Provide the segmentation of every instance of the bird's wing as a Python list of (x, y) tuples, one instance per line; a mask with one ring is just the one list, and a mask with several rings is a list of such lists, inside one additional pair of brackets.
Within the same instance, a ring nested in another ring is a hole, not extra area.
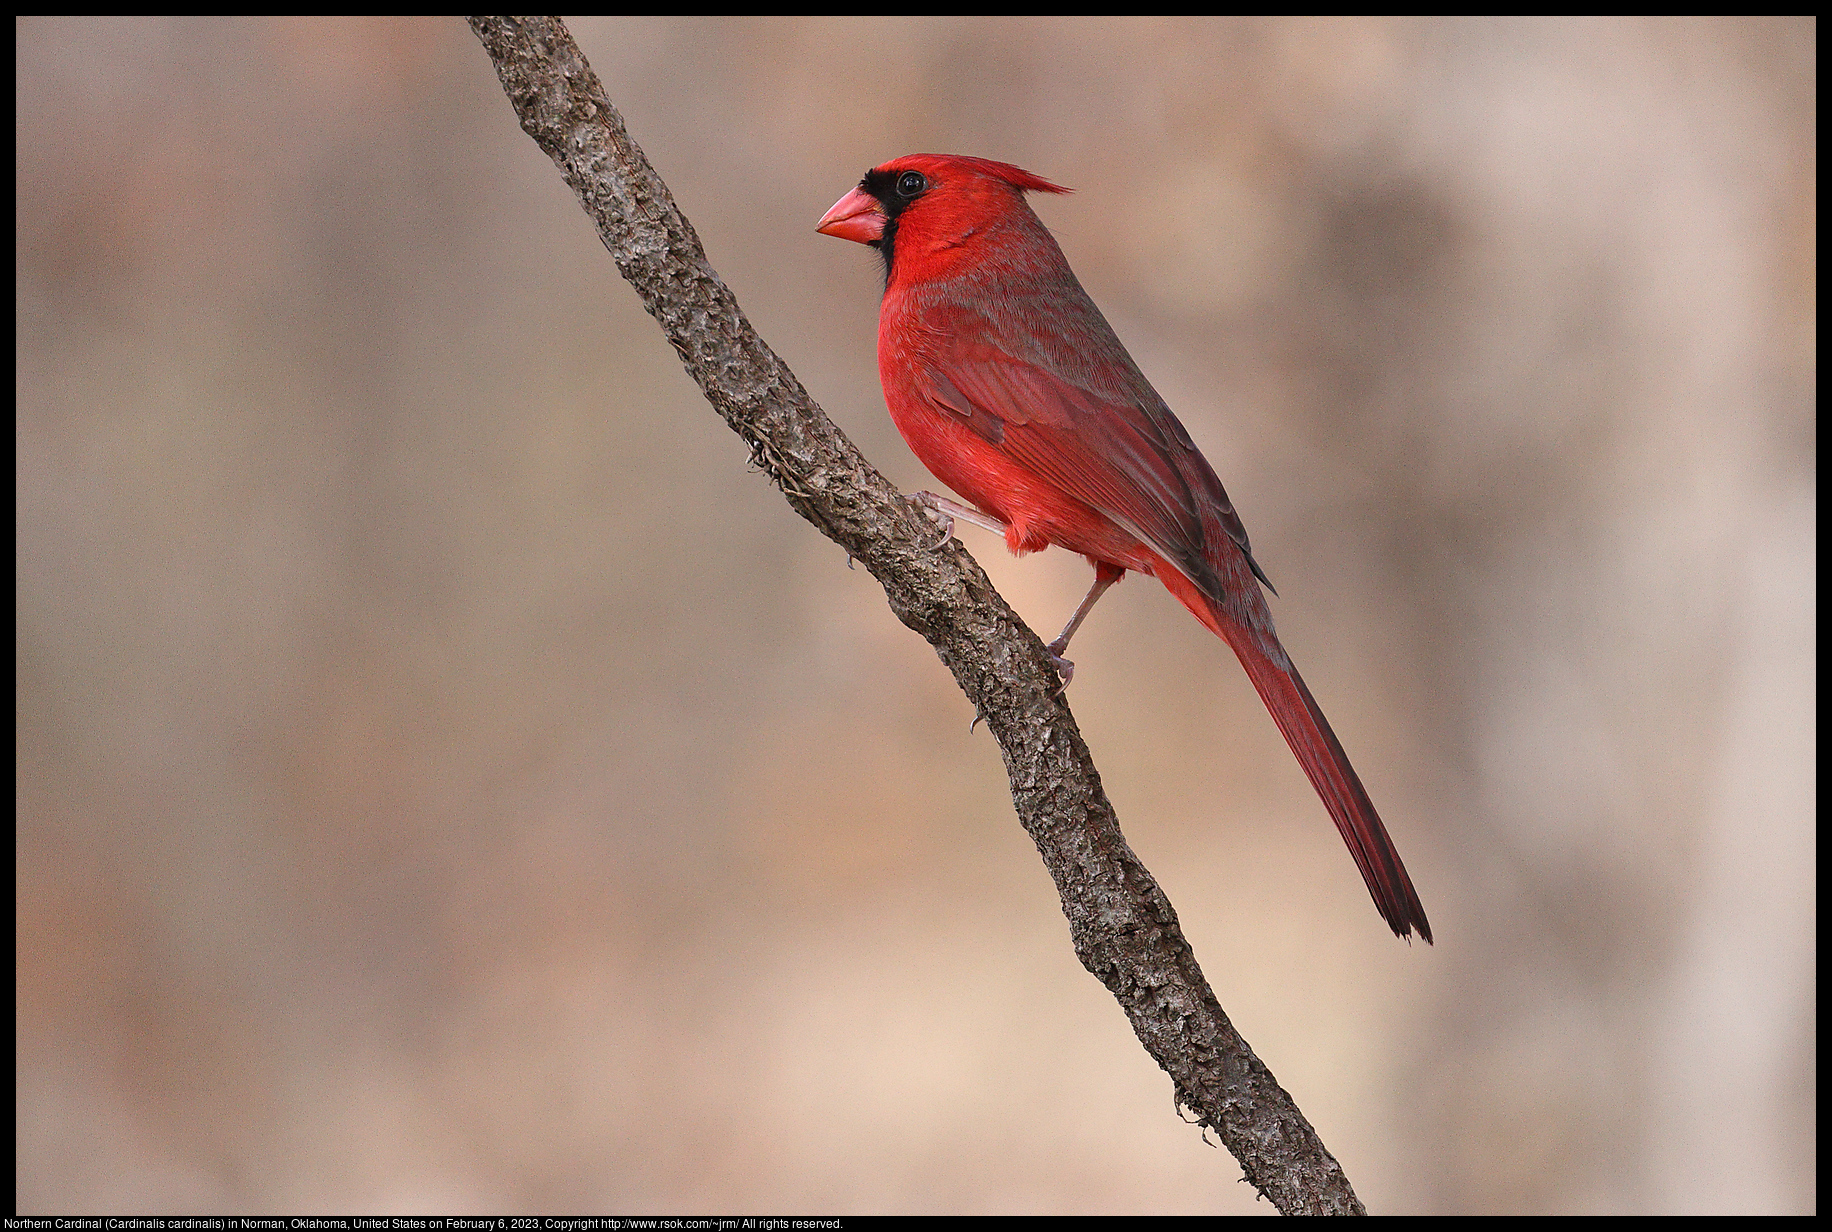
[(1255, 575), (1266, 581), (1251, 553), (1246, 532), (1218, 478), (1172, 413), (1121, 350), (1124, 366), (1107, 365), (1114, 378), (1102, 382), (1097, 371), (1078, 381), (1064, 376), (1048, 365), (1016, 359), (997, 348), (984, 327), (950, 331), (951, 336), (979, 341), (952, 344), (917, 367), (918, 386), (930, 403), (963, 419), (976, 433), (1024, 467), (1107, 516), (1166, 558), (1206, 591), (1218, 594), (1219, 581), (1209, 551), (1223, 533), (1244, 556)]

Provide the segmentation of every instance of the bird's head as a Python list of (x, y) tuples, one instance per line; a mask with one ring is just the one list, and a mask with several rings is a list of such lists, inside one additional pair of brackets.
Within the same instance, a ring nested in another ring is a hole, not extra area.
[(868, 171), (857, 186), (839, 200), (817, 223), (818, 232), (876, 247), (884, 259), (887, 285), (913, 266), (921, 276), (934, 276), (953, 263), (949, 253), (964, 255), (975, 239), (993, 240), (1003, 222), (1040, 225), (1022, 196), (1027, 191), (1062, 193), (1072, 191), (1011, 164), (962, 155), (912, 154), (892, 160)]

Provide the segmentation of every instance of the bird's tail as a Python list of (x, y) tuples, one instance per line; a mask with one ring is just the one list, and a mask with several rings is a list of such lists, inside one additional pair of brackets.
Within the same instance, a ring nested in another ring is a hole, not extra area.
[(1176, 570), (1166, 569), (1163, 576), (1168, 588), (1213, 631), (1229, 643), (1330, 814), (1362, 874), (1377, 908), (1398, 937), (1405, 937), (1414, 929), (1429, 944), (1433, 936), (1424, 910), (1401, 859), (1376, 810), (1331, 727), (1304, 682), (1271, 632), (1269, 619), (1263, 633), (1246, 628), (1235, 616), (1219, 608)]

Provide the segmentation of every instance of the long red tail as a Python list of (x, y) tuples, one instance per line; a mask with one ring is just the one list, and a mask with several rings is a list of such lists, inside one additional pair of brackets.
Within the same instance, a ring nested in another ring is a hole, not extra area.
[(1227, 613), (1219, 611), (1186, 578), (1168, 567), (1162, 574), (1168, 588), (1210, 628), (1229, 643), (1328, 810), (1362, 874), (1377, 908), (1398, 937), (1406, 937), (1414, 927), (1425, 942), (1432, 943), (1431, 929), (1412, 882), (1376, 810), (1331, 727), (1298, 672), (1268, 631), (1266, 638), (1278, 652), (1276, 660), (1259, 644), (1260, 639)]

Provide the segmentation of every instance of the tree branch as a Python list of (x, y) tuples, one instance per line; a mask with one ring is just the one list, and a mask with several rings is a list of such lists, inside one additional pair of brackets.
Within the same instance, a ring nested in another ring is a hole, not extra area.
[(1283, 1213), (1365, 1213), (1341, 1169), (1292, 1100), (1234, 1030), (1203, 977), (1166, 896), (1126, 844), (1040, 639), (1014, 614), (958, 541), (937, 550), (935, 526), (883, 478), (830, 421), (740, 312), (735, 298), (707, 261), (697, 236), (634, 141), (563, 23), (557, 18), (472, 17), (469, 22), (491, 57), (523, 128), (553, 160), (597, 226), (605, 245), (713, 407), (743, 439), (794, 509), (871, 570), (898, 618), (930, 642), (1001, 746), (1017, 813), (1056, 883), (1078, 958), (1117, 998), (1149, 1054), (1172, 1076), (1177, 1104), (1219, 1135), (1251, 1183)]

